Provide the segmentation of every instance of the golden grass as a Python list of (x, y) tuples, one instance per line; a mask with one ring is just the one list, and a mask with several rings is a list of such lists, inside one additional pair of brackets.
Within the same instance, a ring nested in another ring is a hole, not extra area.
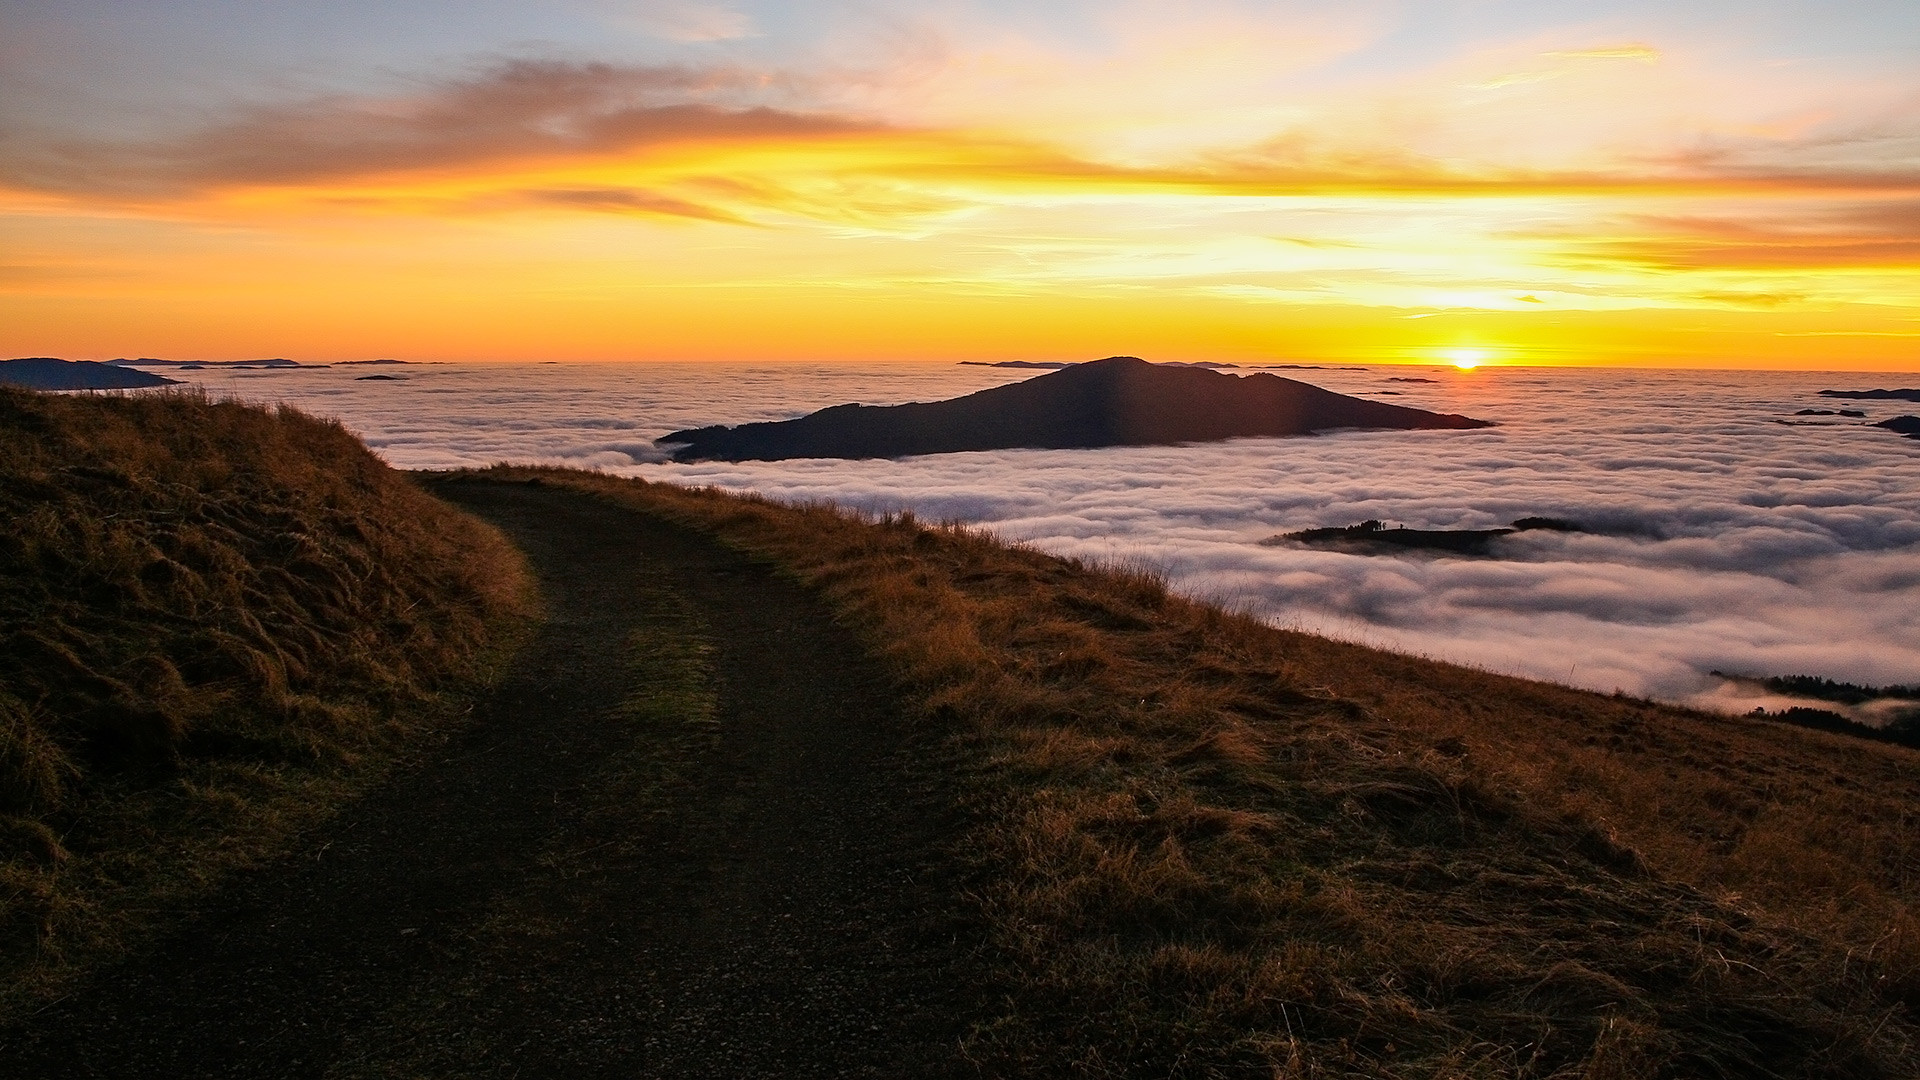
[(980, 870), (977, 902), (1022, 990), (968, 1048), (990, 1073), (1060, 1071), (1092, 1076), (1655, 1077), (1911, 1076), (1920, 1071), (1915, 1042), (1915, 752), (1828, 734), (1572, 691), (1288, 632), (1170, 594), (1149, 574), (1083, 566), (901, 515), (870, 523), (841, 512), (565, 471), (500, 468), (477, 475), (563, 484), (691, 524), (783, 567), (822, 591), (897, 673), (926, 720), (955, 732), (971, 762), (975, 823), (960, 845)]
[(289, 832), (342, 798), (367, 766), (450, 705), (437, 696), (479, 675), (501, 632), (528, 611), (532, 588), (518, 552), (493, 529), (425, 494), (333, 422), (183, 394), (63, 396), (0, 388), (0, 664), (0, 968), (8, 977), (4, 1004), (16, 1004), (90, 956), (113, 952), (147, 917), (203, 890), (225, 870), (261, 857)]

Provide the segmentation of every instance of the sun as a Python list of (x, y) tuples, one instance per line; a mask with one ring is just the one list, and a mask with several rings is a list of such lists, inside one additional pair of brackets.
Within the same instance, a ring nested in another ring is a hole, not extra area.
[(1471, 370), (1478, 367), (1489, 358), (1489, 353), (1485, 349), (1469, 348), (1456, 348), (1442, 351), (1441, 355), (1454, 366), (1462, 370)]

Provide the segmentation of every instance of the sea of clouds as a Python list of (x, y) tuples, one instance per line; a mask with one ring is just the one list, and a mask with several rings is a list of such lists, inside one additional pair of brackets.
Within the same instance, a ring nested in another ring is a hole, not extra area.
[[(267, 371), (201, 370), (177, 374), (217, 392), (336, 416), (398, 467), (437, 468), (508, 461), (562, 464), (883, 511), (909, 508), (925, 518), (962, 520), (1058, 554), (1149, 564), (1181, 591), (1245, 607), (1276, 623), (1516, 674), (1736, 711), (1786, 703), (1709, 673), (1808, 674), (1870, 684), (1920, 683), (1920, 442), (1865, 425), (1920, 405), (1820, 399), (1817, 389), (1920, 384), (1920, 376), (1534, 369), (1331, 368), (1278, 372), (1346, 393), (1497, 421), (1479, 431), (1357, 432), (1176, 447), (966, 453), (894, 460), (674, 464), (652, 442), (676, 428), (792, 417), (832, 404), (933, 400), (1036, 375), (1031, 371), (960, 366), (650, 365), (491, 364)], [(1529, 532), (1499, 541), (1499, 559), (1359, 554), (1258, 543), (1279, 532), (1372, 519), (1422, 528), (1492, 528), (1529, 514), (1572, 518), (1592, 533)], [(1807, 408), (1864, 408), (1868, 420), (1792, 415)], [(399, 382), (358, 378), (375, 372), (405, 375)]]

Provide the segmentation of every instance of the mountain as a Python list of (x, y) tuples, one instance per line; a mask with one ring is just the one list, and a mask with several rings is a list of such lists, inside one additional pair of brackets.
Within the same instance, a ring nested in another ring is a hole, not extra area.
[(165, 367), (198, 369), (210, 367), (245, 369), (272, 369), (322, 367), (328, 365), (304, 365), (290, 359), (278, 357), (254, 360), (224, 361), (200, 360), (172, 360), (142, 357), (137, 359), (117, 358), (107, 363), (122, 367)]
[(32, 357), (0, 361), (0, 384), (40, 390), (119, 389), (147, 388), (178, 383), (174, 379), (96, 361), (71, 361), (49, 357)]
[(1488, 427), (1487, 421), (1363, 400), (1267, 373), (1238, 377), (1204, 369), (1151, 364), (1136, 357), (1110, 357), (946, 401), (889, 406), (839, 405), (794, 420), (681, 430), (657, 441), (673, 447), (675, 460), (775, 460), (800, 457), (873, 458), (1012, 448), (1082, 448), (1179, 444), (1245, 437), (1302, 435), (1337, 428), (1456, 429)]
[(1907, 388), (1903, 389), (1879, 389), (1859, 391), (1824, 390), (1818, 392), (1818, 396), (1859, 400), (1903, 400), (1920, 402), (1920, 389)]
[(1260, 542), (1263, 547), (1298, 544), (1373, 554), (1402, 550), (1422, 550), (1463, 555), (1490, 555), (1493, 551), (1492, 542), (1505, 536), (1528, 531), (1581, 532), (1587, 531), (1575, 522), (1550, 517), (1530, 516), (1514, 521), (1511, 526), (1491, 529), (1460, 529), (1426, 530), (1405, 527), (1387, 528), (1377, 518), (1347, 527), (1313, 528), (1274, 536)]

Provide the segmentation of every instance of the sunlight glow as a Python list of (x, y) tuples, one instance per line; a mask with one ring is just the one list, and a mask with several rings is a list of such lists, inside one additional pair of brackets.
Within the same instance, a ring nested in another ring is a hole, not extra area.
[[(1310, 5), (1203, 0), (1204, 18), (1163, 4), (1070, 6), (1074, 48), (1035, 25), (929, 14), (947, 48), (897, 63), (893, 23), (836, 31), (851, 60), (828, 63), (742, 2), (709, 19), (644, 23), (665, 53), (581, 60), (480, 50), (470, 66), (441, 67), (437, 38), (407, 80), (369, 69), (327, 91), (264, 87), (201, 103), (189, 63), (161, 109), (145, 81), (95, 79), (130, 111), (97, 125), (56, 79), (32, 90), (45, 122), (0, 153), (0, 355), (349, 358), (404, 352), (416, 359), (1082, 359), (1116, 352), (1186, 360), (1486, 364), (1610, 364), (1912, 370), (1920, 361), (1920, 186), (1905, 109), (1920, 81), (1897, 49), (1885, 71), (1731, 58), (1656, 20), (1603, 37), (1544, 6), (1524, 6), (1536, 25), (1428, 47), (1408, 66), (1390, 17), (1303, 14)], [(706, 49), (734, 39), (762, 42), (765, 61), (718, 62)], [(0, 82), (30, 48), (0, 54)], [(1364, 74), (1327, 82), (1334, 60)], [(168, 127), (144, 117), (196, 116)]]

